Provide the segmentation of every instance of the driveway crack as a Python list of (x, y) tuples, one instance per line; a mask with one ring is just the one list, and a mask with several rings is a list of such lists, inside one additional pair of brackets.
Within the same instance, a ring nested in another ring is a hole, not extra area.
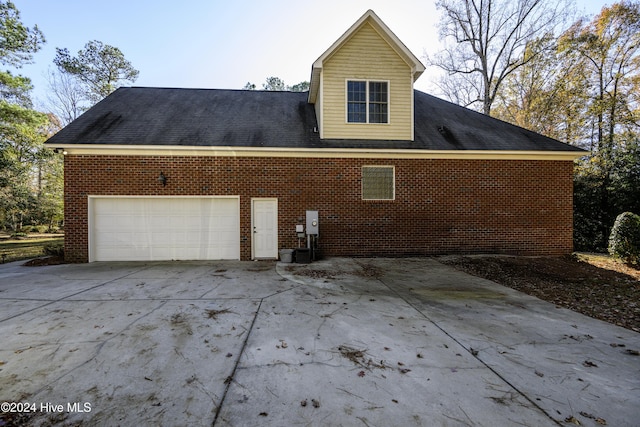
[(241, 357), (244, 354), (247, 343), (255, 325), (258, 315), (259, 315), (264, 298), (261, 298), (250, 326), (247, 332), (241, 348), (235, 361), (233, 369), (231, 373), (225, 381), (225, 388), (222, 394), (220, 401), (216, 410), (212, 425), (215, 426), (219, 417), (222, 408), (226, 398), (227, 394), (232, 383), (239, 365)]

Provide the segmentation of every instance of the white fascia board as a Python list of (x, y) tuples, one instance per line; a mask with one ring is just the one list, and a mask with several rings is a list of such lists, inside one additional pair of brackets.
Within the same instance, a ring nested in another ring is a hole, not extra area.
[(394, 149), (347, 148), (321, 148), (249, 147), (209, 146), (156, 146), (77, 144), (59, 144), (53, 145), (45, 144), (50, 149), (61, 149), (67, 155), (141, 156), (174, 156), (178, 157), (189, 156), (234, 157), (278, 157), (301, 158), (356, 158), (419, 159), (483, 159), (506, 160), (558, 160), (569, 161), (584, 156), (586, 152), (578, 151), (528, 151), (474, 150), (440, 150)]

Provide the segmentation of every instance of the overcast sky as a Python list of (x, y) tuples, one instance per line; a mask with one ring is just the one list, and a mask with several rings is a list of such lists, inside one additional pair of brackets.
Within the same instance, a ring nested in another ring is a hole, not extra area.
[[(197, 0), (168, 1), (156, 0), (117, 0), (101, 1), (79, 0), (12, 0), (21, 13), (23, 23), (30, 27), (37, 24), (48, 42), (34, 57), (34, 63), (14, 72), (30, 77), (35, 87), (34, 96), (38, 105), (44, 100), (47, 87), (45, 75), (48, 67), (52, 67), (56, 47), (67, 48), (74, 56), (91, 39), (118, 47), (140, 73), (135, 86), (215, 88), (240, 89), (249, 81), (260, 87), (268, 76), (278, 76), (290, 85), (309, 79), (312, 63), (361, 16), (370, 8), (376, 13), (419, 59), (423, 59), (425, 53), (435, 53), (439, 47), (437, 24), (439, 17), (434, 1), (402, 0)], [(577, 7), (582, 14), (593, 15), (612, 2), (601, 0), (577, 0)], [(428, 70), (416, 84), (416, 88), (428, 92), (432, 87), (430, 74)]]

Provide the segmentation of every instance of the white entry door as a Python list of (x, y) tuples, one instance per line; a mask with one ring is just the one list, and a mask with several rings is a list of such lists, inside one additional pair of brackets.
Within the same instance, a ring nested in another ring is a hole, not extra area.
[(277, 199), (252, 199), (252, 246), (254, 259), (277, 259), (278, 255), (278, 212)]

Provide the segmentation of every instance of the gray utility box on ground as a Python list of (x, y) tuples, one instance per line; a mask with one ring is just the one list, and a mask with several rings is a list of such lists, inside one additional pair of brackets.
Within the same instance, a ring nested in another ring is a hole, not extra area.
[(306, 234), (311, 235), (318, 235), (319, 233), (318, 211), (306, 211)]

